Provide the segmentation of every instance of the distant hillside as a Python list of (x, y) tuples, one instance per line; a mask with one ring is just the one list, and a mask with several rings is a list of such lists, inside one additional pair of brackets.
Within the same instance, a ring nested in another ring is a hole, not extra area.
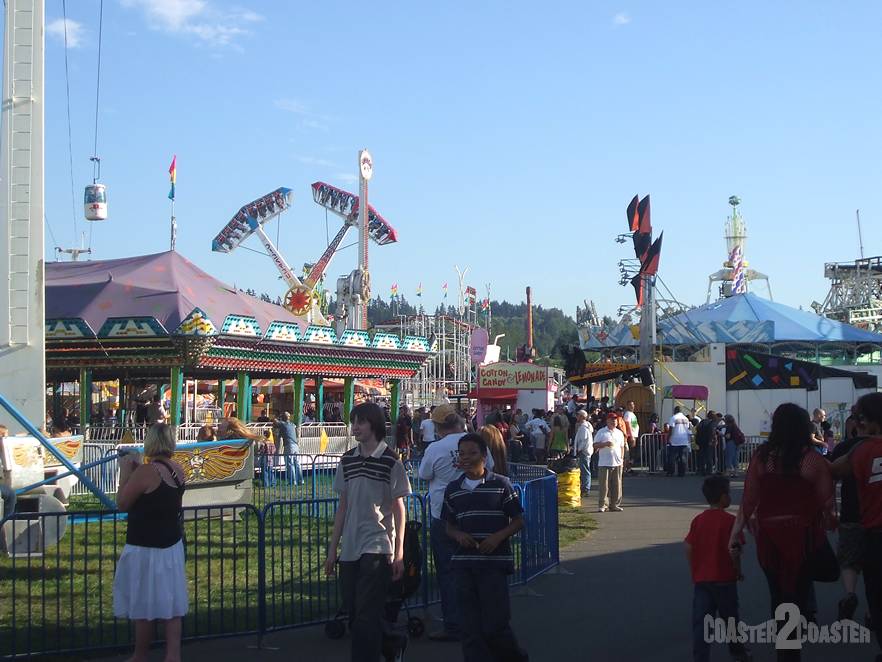
[[(575, 321), (557, 308), (544, 308), (540, 306), (534, 306), (533, 313), (534, 343), (539, 357), (545, 358), (558, 365), (562, 365), (561, 346), (570, 345), (578, 342), (578, 338)], [(516, 348), (526, 342), (526, 314), (527, 308), (525, 303), (513, 304), (506, 301), (491, 301), (492, 317), (491, 342), (497, 334), (506, 334), (500, 340), (501, 358), (514, 360), (516, 356)], [(442, 306), (431, 312), (422, 308), (419, 303), (415, 306), (402, 297), (393, 306), (387, 301), (378, 298), (371, 300), (368, 309), (368, 317), (370, 324), (388, 321), (399, 315), (413, 315), (420, 311), (437, 314), (445, 312)], [(453, 317), (456, 313), (455, 306), (448, 306), (446, 312)], [(481, 324), (486, 325), (486, 316), (482, 314), (478, 317)]]

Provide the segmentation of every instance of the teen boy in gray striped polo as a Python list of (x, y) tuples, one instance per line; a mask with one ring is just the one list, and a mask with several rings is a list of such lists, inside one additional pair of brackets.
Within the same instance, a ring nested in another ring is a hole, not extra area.
[(385, 435), (385, 417), (380, 407), (372, 403), (362, 403), (351, 411), (352, 434), (359, 443), (358, 447), (342, 456), (336, 472), (334, 487), (340, 498), (325, 566), (326, 574), (333, 575), (337, 559), (337, 547), (342, 538), (342, 549), (339, 559), (344, 604), (349, 614), (352, 637), (351, 662), (376, 662), (381, 658), (384, 605), (391, 582), (403, 576), (403, 549), (405, 525), (404, 497), (412, 492), (403, 466), (398, 457), (382, 440)]

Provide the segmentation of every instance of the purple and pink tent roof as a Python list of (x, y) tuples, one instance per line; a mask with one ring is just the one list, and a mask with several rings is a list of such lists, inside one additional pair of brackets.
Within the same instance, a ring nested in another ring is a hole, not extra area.
[(242, 293), (210, 276), (177, 252), (169, 251), (155, 254), (101, 261), (46, 263), (46, 319), (84, 319), (96, 333), (108, 318), (124, 318), (153, 317), (170, 333), (174, 332), (185, 318), (196, 308), (200, 308), (219, 330), (229, 314), (254, 317), (264, 332), (274, 320), (298, 323), (304, 329), (305, 322), (281, 307)]

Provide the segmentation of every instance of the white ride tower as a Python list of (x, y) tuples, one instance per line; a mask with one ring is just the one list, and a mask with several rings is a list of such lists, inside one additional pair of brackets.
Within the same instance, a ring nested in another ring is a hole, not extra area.
[(745, 259), (747, 239), (747, 231), (746, 224), (738, 209), (741, 202), (740, 197), (732, 195), (728, 200), (733, 209), (732, 216), (728, 217), (725, 224), (725, 236), (727, 247), (727, 259), (723, 264), (723, 268), (709, 276), (707, 296), (707, 303), (710, 303), (714, 284), (718, 284), (720, 298), (725, 298), (748, 291), (750, 281), (764, 280), (768, 289), (769, 299), (772, 299), (771, 290), (768, 276), (762, 273), (749, 268), (749, 262)]
[(0, 253), (0, 263), (4, 274), (0, 291), (0, 305), (6, 313), (0, 325), (0, 392), (34, 424), (41, 427), (45, 421), (45, 388), (44, 246), (44, 0), (6, 0), (2, 111), (2, 153), (0, 169), (0, 215), (5, 247)]

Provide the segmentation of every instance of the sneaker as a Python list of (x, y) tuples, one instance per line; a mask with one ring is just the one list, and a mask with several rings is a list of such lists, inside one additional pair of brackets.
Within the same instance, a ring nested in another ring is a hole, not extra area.
[(581, 493), (581, 497), (589, 497), (590, 495), (589, 491), (587, 490), (582, 490)]
[(607, 512), (608, 510), (608, 508), (604, 506), (599, 508), (598, 512)]
[(615, 506), (610, 509), (613, 512), (621, 512), (625, 509), (619, 506)]
[(855, 593), (849, 593), (838, 602), (838, 620), (852, 620), (858, 604), (858, 599)]
[(460, 641), (460, 636), (456, 633), (451, 632), (444, 630), (438, 630), (428, 634), (428, 639), (441, 642), (453, 642)]

